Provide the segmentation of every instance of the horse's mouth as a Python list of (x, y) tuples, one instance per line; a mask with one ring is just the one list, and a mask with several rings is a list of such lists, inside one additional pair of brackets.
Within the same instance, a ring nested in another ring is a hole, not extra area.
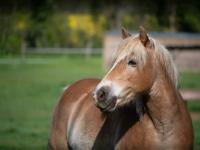
[(113, 102), (112, 102), (104, 108), (99, 109), (104, 112), (110, 112), (115, 110), (115, 108), (116, 104)]
[(106, 112), (110, 112), (115, 110), (116, 104), (116, 98), (111, 98), (113, 99), (108, 102), (110, 103), (97, 103), (96, 105), (101, 111)]

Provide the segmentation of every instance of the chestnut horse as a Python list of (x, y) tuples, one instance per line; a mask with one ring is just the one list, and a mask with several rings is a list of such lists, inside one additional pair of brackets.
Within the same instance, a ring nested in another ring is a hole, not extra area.
[(152, 38), (150, 38), (141, 26), (139, 36), (132, 37), (125, 29), (122, 29), (122, 35), (123, 39), (117, 51), (115, 60), (112, 67), (102, 80), (94, 79), (86, 79), (77, 82), (66, 89), (55, 110), (49, 142), (49, 149), (56, 150), (65, 150), (69, 149), (80, 150), (115, 150), (113, 149), (128, 150), (138, 149), (159, 150), (167, 149), (170, 150), (186, 150), (193, 149), (193, 131), (192, 122), (183, 100), (177, 88), (177, 72), (169, 52), (158, 42)]

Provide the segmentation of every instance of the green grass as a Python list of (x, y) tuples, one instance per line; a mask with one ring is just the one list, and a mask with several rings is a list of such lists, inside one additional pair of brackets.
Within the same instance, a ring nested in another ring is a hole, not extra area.
[(200, 148), (200, 120), (194, 120), (193, 123), (194, 131), (195, 139), (195, 143), (194, 148), (195, 150), (199, 150)]
[(182, 72), (179, 76), (180, 86), (181, 88), (188, 89), (200, 90), (200, 72), (191, 72), (193, 73), (189, 72)]
[(187, 103), (188, 109), (189, 111), (194, 112), (199, 112), (200, 114), (200, 100), (196, 101), (191, 101)]
[(29, 58), (22, 64), (20, 59), (6, 59), (2, 61), (7, 62), (12, 64), (0, 64), (0, 149), (45, 149), (47, 143), (47, 139), (48, 135), (50, 122), (53, 109), (58, 99), (62, 92), (64, 87), (75, 81), (79, 79), (91, 77), (101, 77), (102, 73), (102, 67), (100, 63), (100, 57), (95, 57), (90, 59), (86, 59), (80, 56), (79, 57), (71, 56), (59, 56), (55, 57), (51, 57), (43, 58), (44, 57)]
[[(48, 135), (51, 119), (53, 109), (58, 99), (62, 92), (64, 87), (79, 79), (93, 77), (101, 78), (104, 73), (101, 63), (101, 58), (97, 56), (93, 57), (87, 59), (81, 56), (59, 56), (29, 56), (23, 63), (19, 58), (15, 57), (7, 58), (9, 57), (0, 58), (0, 150), (12, 150), (19, 149), (38, 150), (46, 149)], [(200, 73), (182, 73), (181, 86), (185, 88), (189, 88), (200, 89), (199, 77)], [(194, 125), (196, 138), (200, 141), (200, 120), (195, 120)], [(191, 111), (200, 109), (200, 105), (190, 104), (189, 108)], [(200, 143), (196, 140), (196, 144), (200, 147)]]

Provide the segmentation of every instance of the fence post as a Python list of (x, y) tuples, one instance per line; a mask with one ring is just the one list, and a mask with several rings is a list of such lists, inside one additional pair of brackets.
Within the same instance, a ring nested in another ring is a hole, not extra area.
[(86, 58), (90, 58), (92, 51), (92, 47), (91, 49), (92, 45), (92, 42), (90, 40), (87, 44), (85, 51), (85, 56)]
[(21, 58), (24, 63), (26, 51), (26, 43), (23, 39), (21, 45)]

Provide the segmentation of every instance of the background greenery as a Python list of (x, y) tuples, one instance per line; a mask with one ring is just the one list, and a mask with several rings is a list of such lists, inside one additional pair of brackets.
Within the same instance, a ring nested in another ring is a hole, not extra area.
[[(22, 60), (18, 57), (1, 57), (0, 62), (0, 135), (0, 149), (4, 150), (29, 149), (38, 150), (46, 149), (52, 114), (55, 106), (65, 87), (77, 80), (91, 77), (100, 78), (103, 76), (104, 72), (101, 65), (101, 56), (95, 56), (90, 58), (86, 58), (82, 56), (64, 56), (58, 55), (56, 56), (28, 56), (26, 60), (22, 62)], [(192, 73), (184, 72), (186, 73), (181, 73), (181, 86), (185, 88), (200, 89), (200, 72)], [(200, 147), (200, 120), (194, 120), (193, 122), (195, 133), (195, 149), (198, 150)], [(190, 111), (200, 112), (200, 102), (189, 102), (188, 106)]]
[(138, 30), (138, 26), (142, 25), (150, 31), (168, 31), (172, 32), (176, 31), (191, 32), (200, 32), (200, 0), (149, 0), (114, 0), (116, 1), (108, 0), (78, 0), (74, 1), (68, 0), (1, 0), (0, 5), (0, 54), (14, 54), (19, 53), (21, 48), (25, 43), (27, 47), (86, 47), (89, 45), (92, 47), (102, 47), (102, 40), (106, 31), (111, 30), (115, 30), (119, 31), (122, 25), (130, 30)]

